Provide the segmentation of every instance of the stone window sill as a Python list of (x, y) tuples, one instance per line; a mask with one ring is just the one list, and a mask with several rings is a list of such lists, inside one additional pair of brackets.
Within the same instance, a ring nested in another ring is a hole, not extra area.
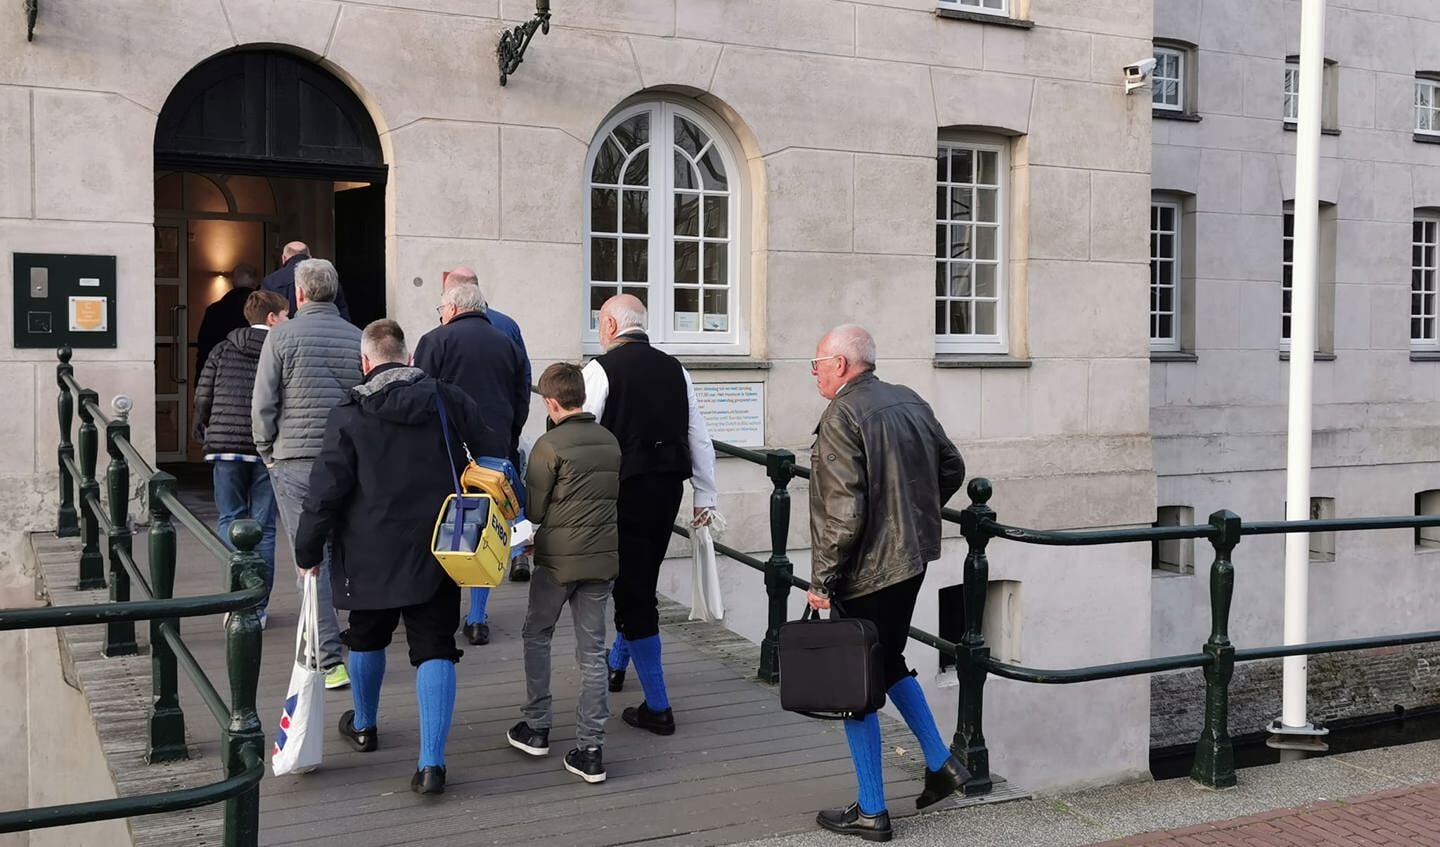
[[(1332, 352), (1315, 351), (1312, 361), (1321, 362), (1328, 362), (1337, 360), (1336, 354)], [(1290, 361), (1291, 357), (1290, 351), (1282, 349), (1279, 353), (1279, 361)]]
[(1158, 120), (1166, 120), (1197, 123), (1203, 120), (1201, 115), (1193, 113), (1162, 109), (1152, 109), (1152, 118)]
[(1440, 362), (1440, 350), (1411, 350), (1409, 359), (1413, 362)]
[(740, 370), (771, 370), (772, 364), (769, 360), (746, 357), (736, 357), (685, 355), (680, 355), (675, 357), (683, 366), (692, 371), (701, 370), (709, 371)]
[(940, 18), (973, 22), (1022, 29), (1030, 29), (1034, 28), (1034, 22), (1030, 20), (1012, 18), (1005, 15), (991, 14), (958, 9), (940, 8), (935, 11), (935, 15)]
[(1429, 144), (1440, 144), (1440, 135), (1421, 133), (1416, 132), (1413, 136), (1413, 140), (1418, 143)]
[(1182, 351), (1173, 351), (1155, 350), (1150, 352), (1150, 361), (1153, 363), (1193, 363), (1198, 361), (1198, 355), (1192, 352)]
[[(1322, 127), (1321, 134), (1325, 136), (1340, 136), (1342, 131), (1338, 128)], [(1282, 121), (1283, 129), (1287, 132), (1298, 132), (1297, 124), (1289, 121)]]
[(1032, 364), (1031, 360), (1018, 358), (1005, 354), (937, 354), (933, 361), (933, 367), (940, 369), (1006, 369), (1029, 368)]

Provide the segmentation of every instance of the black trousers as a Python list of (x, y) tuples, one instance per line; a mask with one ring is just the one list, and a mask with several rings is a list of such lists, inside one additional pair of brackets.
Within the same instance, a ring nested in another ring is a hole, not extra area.
[(841, 601), (842, 617), (870, 620), (877, 628), (878, 640), (884, 654), (886, 690), (913, 672), (906, 663), (904, 652), (908, 642), (908, 634), (919, 592), (925, 578), (923, 572), (915, 577), (868, 594)]
[(664, 558), (683, 494), (683, 478), (675, 475), (642, 475), (621, 481), (618, 500), (619, 572), (613, 591), (616, 630), (629, 640), (638, 640), (658, 634), (658, 608), (656, 594), (659, 570)]
[(365, 652), (385, 649), (391, 643), (395, 630), (403, 617), (410, 661), (414, 668), (431, 659), (445, 659), (456, 663), (463, 654), (455, 646), (455, 634), (459, 627), (460, 615), (460, 591), (458, 586), (447, 578), (441, 584), (433, 596), (423, 603), (406, 607), (378, 610), (350, 610), (348, 620), (348, 627), (341, 635), (341, 640), (353, 651)]

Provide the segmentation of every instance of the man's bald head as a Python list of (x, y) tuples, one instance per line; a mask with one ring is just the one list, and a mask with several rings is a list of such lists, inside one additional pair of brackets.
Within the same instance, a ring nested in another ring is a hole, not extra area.
[(301, 256), (306, 258), (310, 258), (310, 249), (306, 243), (298, 241), (293, 241), (286, 244), (282, 250), (282, 264), (288, 262), (293, 258), (297, 256)]
[(637, 297), (627, 294), (620, 294), (607, 299), (602, 305), (599, 315), (598, 327), (602, 349), (609, 349), (620, 335), (628, 330), (648, 328), (648, 314), (645, 306)]
[(443, 288), (448, 289), (457, 285), (469, 284), (479, 286), (478, 276), (474, 270), (466, 266), (461, 265), (456, 267), (449, 271), (445, 278)]

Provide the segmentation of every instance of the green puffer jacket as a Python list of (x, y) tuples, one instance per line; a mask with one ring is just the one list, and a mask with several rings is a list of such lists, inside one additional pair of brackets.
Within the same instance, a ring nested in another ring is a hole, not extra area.
[(563, 584), (586, 580), (611, 580), (618, 575), (618, 545), (617, 506), (621, 452), (617, 439), (588, 413), (578, 413), (566, 418), (539, 439), (528, 456), (525, 480), (527, 493), (526, 516), (540, 526), (535, 542), (534, 565), (551, 569), (557, 581)]

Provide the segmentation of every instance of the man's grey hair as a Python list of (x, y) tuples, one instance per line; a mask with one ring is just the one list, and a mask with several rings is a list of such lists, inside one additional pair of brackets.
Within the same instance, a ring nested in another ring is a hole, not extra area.
[(232, 285), (237, 288), (248, 289), (256, 289), (259, 284), (258, 271), (251, 265), (244, 262), (235, 266), (231, 273)]
[(863, 364), (873, 369), (876, 362), (876, 346), (873, 336), (861, 326), (854, 324), (845, 324), (836, 327), (830, 331), (828, 348), (831, 354), (843, 356), (849, 364)]
[(445, 289), (442, 295), (441, 304), (454, 306), (459, 314), (474, 312), (484, 312), (487, 308), (487, 302), (478, 285), (470, 284), (458, 284)]
[(311, 258), (299, 263), (296, 267), (295, 276), (297, 288), (304, 294), (307, 301), (316, 302), (333, 302), (337, 295), (339, 287), (337, 271), (329, 260)]
[(391, 319), (379, 319), (366, 326), (362, 333), (361, 344), (361, 353), (374, 364), (393, 363), (407, 364), (409, 360), (409, 353), (402, 328), (397, 322)]
[(606, 309), (607, 313), (616, 320), (618, 333), (628, 329), (639, 328), (644, 328), (648, 326), (648, 317), (646, 308), (642, 305), (635, 305), (635, 301), (620, 299), (607, 304)]

